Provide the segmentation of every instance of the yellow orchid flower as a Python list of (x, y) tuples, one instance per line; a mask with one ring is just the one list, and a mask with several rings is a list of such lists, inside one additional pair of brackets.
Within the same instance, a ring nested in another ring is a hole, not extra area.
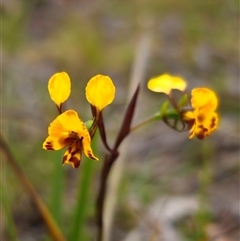
[(172, 89), (176, 89), (182, 91), (184, 91), (186, 87), (187, 84), (186, 83), (182, 78), (176, 76), (172, 76), (167, 74), (164, 74), (157, 77), (150, 79), (147, 86), (151, 91), (156, 92), (164, 93), (167, 95), (169, 95)]
[(90, 104), (94, 106), (100, 111), (102, 111), (107, 105), (111, 104), (115, 96), (115, 87), (110, 77), (101, 75), (97, 75), (92, 78), (89, 81), (86, 87), (86, 96), (87, 100)]
[(63, 160), (63, 164), (67, 163), (71, 164), (75, 168), (79, 167), (83, 150), (86, 156), (94, 160), (98, 160), (98, 158), (94, 156), (90, 145), (91, 143), (91, 139), (88, 131), (84, 124), (77, 114), (74, 110), (68, 110), (56, 117), (56, 119), (52, 122), (48, 128), (48, 132), (49, 136), (46, 139), (43, 144), (43, 148), (47, 150), (58, 150), (63, 148), (68, 146), (68, 148), (64, 155)]
[(190, 139), (194, 137), (195, 136), (199, 139), (203, 139), (207, 136), (211, 134), (217, 127), (218, 121), (218, 116), (216, 112), (215, 111), (218, 105), (218, 100), (216, 94), (211, 90), (207, 88), (196, 88), (192, 90), (191, 106), (192, 104), (193, 111), (189, 111), (183, 112), (182, 117), (183, 121), (184, 121), (189, 125), (191, 129), (190, 130), (189, 137)]
[(62, 103), (66, 101), (68, 98), (70, 94), (71, 90), (71, 84), (70, 79), (67, 73), (63, 72), (59, 73), (57, 73), (53, 75), (50, 79), (48, 83), (48, 89), (50, 96), (53, 101), (57, 106), (60, 111), (61, 107)]

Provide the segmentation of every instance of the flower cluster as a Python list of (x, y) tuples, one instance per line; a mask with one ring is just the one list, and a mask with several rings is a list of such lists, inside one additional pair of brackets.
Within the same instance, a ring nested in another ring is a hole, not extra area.
[[(72, 165), (75, 168), (79, 167), (81, 161), (82, 151), (89, 159), (98, 160), (98, 158), (94, 156), (91, 146), (91, 140), (93, 136), (90, 135), (88, 129), (78, 115), (76, 111), (72, 110), (68, 110), (62, 113), (62, 104), (67, 100), (70, 95), (71, 89), (71, 84), (70, 79), (67, 73), (63, 72), (61, 73), (57, 73), (52, 76), (49, 81), (48, 86), (49, 93), (51, 98), (56, 105), (60, 114), (51, 123), (48, 128), (48, 133), (49, 135), (43, 143), (43, 148), (47, 150), (58, 150), (68, 146), (63, 158), (63, 164), (68, 163)], [(96, 117), (104, 108), (112, 102), (115, 96), (115, 87), (111, 79), (108, 76), (98, 75), (89, 80), (86, 89), (86, 97), (89, 103), (97, 110), (93, 120), (99, 119)]]
[[(70, 110), (62, 111), (62, 104), (69, 98), (71, 91), (71, 82), (67, 73), (63, 72), (54, 74), (50, 79), (48, 83), (48, 88), (50, 97), (57, 107), (59, 114), (48, 127), (48, 136), (43, 144), (43, 148), (47, 150), (58, 150), (67, 147), (63, 159), (63, 164), (67, 163), (72, 165), (75, 168), (79, 167), (81, 160), (82, 152), (89, 158), (95, 160), (99, 160), (93, 153), (91, 146), (92, 139), (98, 127), (104, 144), (108, 151), (112, 151), (107, 144), (105, 134), (103, 122), (101, 118), (102, 110), (114, 100), (115, 94), (115, 87), (109, 76), (97, 75), (90, 79), (85, 88), (86, 99), (90, 103), (93, 114), (93, 119), (88, 121), (84, 124), (78, 114), (75, 110)], [(163, 105), (159, 114), (160, 118), (169, 126), (178, 131), (177, 122), (182, 123), (182, 131), (186, 127), (190, 130), (189, 135), (189, 139), (195, 136), (199, 139), (203, 139), (208, 136), (217, 128), (218, 122), (218, 115), (216, 111), (218, 104), (218, 100), (216, 94), (211, 90), (207, 88), (196, 88), (191, 91), (191, 98), (189, 98), (185, 90), (187, 85), (186, 81), (180, 77), (166, 74), (148, 80), (148, 88), (152, 91), (162, 93), (168, 96), (169, 101)], [(125, 116), (124, 127), (120, 130), (118, 139), (116, 146), (130, 133), (130, 126), (135, 106), (138, 93), (138, 88), (131, 102), (130, 100), (128, 111)], [(173, 94), (173, 90), (178, 90), (184, 95), (180, 101), (176, 101)], [(174, 110), (174, 114), (166, 111), (170, 102)], [(170, 119), (174, 119), (174, 124), (171, 124)]]
[(215, 112), (217, 108), (218, 104), (218, 100), (216, 94), (211, 90), (207, 88), (196, 88), (192, 90), (191, 95), (191, 100), (189, 101), (191, 104), (190, 110), (186, 110), (186, 108), (180, 108), (176, 103), (172, 95), (172, 90), (178, 90), (185, 94), (185, 90), (187, 85), (185, 81), (181, 77), (173, 76), (166, 74), (157, 77), (149, 80), (148, 87), (151, 91), (163, 93), (167, 95), (172, 105), (178, 113), (180, 118), (183, 123), (187, 124), (190, 130), (189, 134), (189, 138), (193, 138), (195, 136), (199, 139), (203, 139), (208, 136), (217, 128), (218, 122), (218, 114)]

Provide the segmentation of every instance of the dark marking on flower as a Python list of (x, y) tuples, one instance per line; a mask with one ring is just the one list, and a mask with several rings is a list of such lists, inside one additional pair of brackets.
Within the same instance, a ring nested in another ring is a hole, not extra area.
[(80, 165), (80, 161), (76, 156), (72, 156), (69, 161), (73, 166), (74, 168), (78, 168)]
[(198, 133), (197, 138), (201, 140), (204, 139), (205, 135), (203, 132), (199, 132), (201, 133)]
[(72, 152), (73, 146), (69, 146), (68, 151), (70, 154)]
[(201, 130), (197, 133), (196, 134), (197, 138), (202, 140), (203, 138), (204, 140), (204, 136), (205, 138), (208, 134), (208, 129), (206, 128), (202, 125), (198, 125), (198, 128)]
[(68, 154), (67, 156), (67, 154), (63, 156), (63, 159), (62, 164), (64, 164), (66, 162)]
[(76, 149), (75, 151), (71, 153), (71, 156), (75, 156), (79, 151), (79, 149)]
[(210, 126), (212, 130), (216, 125), (216, 121), (217, 121), (216, 117), (212, 117)]
[(99, 160), (97, 158), (92, 155), (91, 151), (88, 151), (87, 153), (88, 155), (87, 156), (92, 159), (95, 160)]
[(46, 142), (45, 147), (47, 150), (54, 150), (52, 143), (53, 142)]
[(89, 157), (93, 159), (94, 158), (90, 151), (88, 151), (88, 157)]
[(198, 122), (203, 122), (205, 118), (204, 115), (198, 115), (197, 118)]
[(78, 133), (77, 133), (73, 131), (72, 130), (69, 134), (69, 138), (77, 139), (78, 137)]
[(202, 125), (198, 125), (198, 128), (202, 129), (203, 131), (207, 131), (209, 130)]

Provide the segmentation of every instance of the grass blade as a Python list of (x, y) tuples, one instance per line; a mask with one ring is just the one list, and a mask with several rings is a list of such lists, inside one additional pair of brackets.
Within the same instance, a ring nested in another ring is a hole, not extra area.
[[(82, 178), (80, 178), (79, 188), (78, 193), (76, 206), (72, 221), (72, 227), (73, 227), (70, 234), (70, 241), (75, 241), (82, 240), (84, 229), (83, 229), (86, 222), (86, 213), (88, 204), (89, 194), (90, 188), (92, 183), (94, 166), (96, 164), (93, 160), (85, 158), (83, 161), (81, 168), (81, 172)], [(96, 151), (96, 145), (98, 137), (98, 135), (95, 135), (95, 137), (92, 143), (92, 149)]]

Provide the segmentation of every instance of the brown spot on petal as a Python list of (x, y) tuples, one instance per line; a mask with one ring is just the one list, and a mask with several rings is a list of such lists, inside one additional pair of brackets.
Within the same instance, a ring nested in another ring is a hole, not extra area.
[(210, 128), (213, 129), (216, 125), (216, 117), (213, 117), (211, 120)]
[(54, 150), (53, 147), (52, 142), (46, 142), (45, 147), (47, 150)]
[(71, 163), (74, 168), (78, 168), (80, 165), (80, 160), (75, 156), (74, 156), (70, 158), (69, 163)]
[(88, 157), (93, 158), (93, 156), (89, 150), (88, 153)]
[(98, 158), (94, 157), (90, 151), (87, 152), (88, 155), (87, 156), (92, 159), (94, 160), (98, 160)]
[(64, 155), (63, 157), (62, 164), (64, 165), (67, 159), (67, 156), (69, 155)]
[(197, 118), (198, 122), (200, 122), (204, 121), (205, 117), (204, 119), (204, 115), (198, 115)]
[(47, 150), (55, 150), (51, 147), (47, 147), (45, 146)]
[(201, 129), (204, 129), (203, 125), (198, 125), (197, 127)]
[(205, 138), (203, 137), (206, 137), (208, 134), (208, 130), (206, 127), (205, 129), (203, 125), (198, 125), (198, 128), (201, 130), (197, 133), (196, 134), (197, 138), (201, 140)]
[(76, 132), (72, 131), (69, 133), (69, 138), (76, 139), (78, 138), (78, 134)]
[(198, 132), (197, 138), (201, 140), (203, 140), (205, 136), (204, 133), (200, 132), (199, 134)]

